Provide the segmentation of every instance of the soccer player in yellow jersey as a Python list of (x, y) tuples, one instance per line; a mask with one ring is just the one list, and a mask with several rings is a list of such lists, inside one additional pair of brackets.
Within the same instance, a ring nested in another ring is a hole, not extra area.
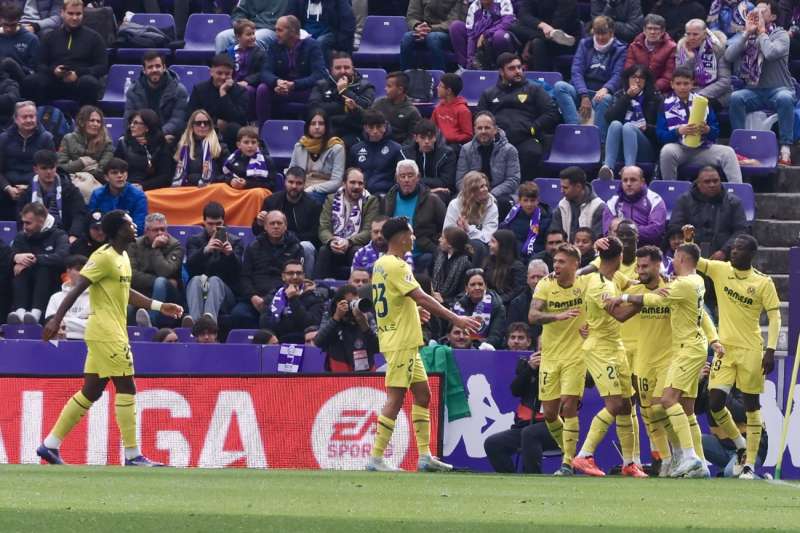
[(149, 299), (130, 288), (132, 272), (126, 249), (136, 236), (136, 226), (125, 211), (115, 210), (105, 214), (101, 223), (108, 242), (92, 254), (71, 291), (66, 296), (53, 317), (44, 327), (43, 338), (47, 342), (57, 335), (64, 316), (81, 294), (88, 288), (92, 312), (88, 320), (85, 336), (88, 352), (84, 369), (84, 385), (67, 403), (51, 431), (37, 451), (37, 455), (50, 464), (63, 464), (59, 449), (64, 438), (101, 396), (109, 380), (113, 382), (115, 389), (115, 416), (123, 441), (126, 466), (163, 466), (144, 457), (138, 448), (136, 436), (135, 386), (133, 361), (126, 328), (128, 302), (137, 307), (160, 311), (164, 315), (179, 318), (183, 312), (181, 306)]
[(612, 280), (619, 268), (622, 255), (622, 244), (617, 237), (608, 237), (599, 251), (601, 260), (598, 272), (587, 275), (584, 304), (589, 333), (582, 346), (585, 363), (605, 404), (604, 408), (594, 417), (589, 432), (579, 453), (572, 461), (573, 469), (589, 475), (598, 476), (606, 475), (597, 466), (593, 458), (594, 451), (605, 435), (610, 426), (615, 423), (623, 457), (622, 475), (634, 477), (648, 477), (634, 460), (634, 438), (630, 398), (633, 394), (631, 376), (620, 333), (620, 324), (635, 314), (637, 310), (632, 307), (624, 308), (610, 305), (620, 291)]
[[(697, 263), (700, 257), (699, 247), (692, 243), (684, 243), (677, 248), (673, 265), (677, 277), (665, 288), (643, 294), (627, 294), (613, 300), (611, 305), (616, 307), (619, 302), (629, 302), (646, 307), (664, 305), (670, 306), (670, 320), (672, 331), (672, 360), (665, 377), (661, 401), (674, 433), (673, 448), (673, 461), (670, 470), (670, 477), (710, 477), (703, 457), (701, 435), (694, 412), (694, 402), (697, 395), (699, 374), (706, 361), (709, 340), (705, 332), (707, 328), (714, 329), (703, 312), (704, 282), (696, 272)], [(710, 343), (715, 352), (723, 353), (722, 345), (715, 339)]]
[[(757, 240), (749, 235), (743, 234), (736, 237), (731, 247), (730, 262), (700, 259), (697, 270), (709, 277), (714, 283), (720, 317), (719, 328), (720, 340), (727, 350), (724, 357), (717, 356), (713, 361), (709, 382), (709, 405), (711, 413), (718, 426), (737, 447), (738, 461), (734, 473), (738, 473), (740, 479), (755, 479), (754, 468), (762, 431), (759, 396), (763, 389), (765, 376), (774, 369), (774, 354), (781, 325), (778, 296), (773, 280), (752, 267), (753, 259), (758, 249)], [(726, 396), (734, 385), (742, 391), (747, 420), (746, 442), (726, 406)], [(762, 311), (766, 312), (769, 324), (766, 348), (763, 348), (759, 322)]]
[(430, 436), (429, 409), (430, 391), (425, 370), (418, 351), (423, 342), (419, 312), (417, 305), (470, 333), (479, 329), (480, 323), (476, 318), (457, 315), (444, 307), (421, 289), (403, 256), (413, 248), (414, 234), (406, 216), (387, 220), (382, 228), (382, 234), (388, 245), (387, 253), (376, 261), (373, 268), (372, 285), (372, 298), (377, 321), (379, 345), (387, 363), (385, 382), (387, 390), (387, 400), (378, 418), (376, 435), (367, 469), (373, 471), (398, 471), (395, 467), (385, 462), (383, 455), (395, 427), (395, 421), (402, 407), (406, 391), (410, 388), (413, 398), (411, 417), (419, 454), (418, 471), (447, 471), (453, 468), (430, 454), (429, 446)]
[(584, 303), (586, 276), (577, 278), (576, 274), (580, 259), (580, 253), (573, 245), (565, 243), (558, 246), (553, 257), (554, 277), (548, 277), (539, 281), (533, 294), (529, 314), (529, 323), (542, 325), (541, 348), (541, 362), (539, 368), (539, 395), (547, 428), (555, 441), (563, 451), (562, 465), (555, 475), (564, 476), (573, 475), (572, 460), (575, 454), (579, 433), (578, 404), (584, 390), (586, 369), (581, 350), (583, 340), (580, 335), (580, 329), (585, 323)]

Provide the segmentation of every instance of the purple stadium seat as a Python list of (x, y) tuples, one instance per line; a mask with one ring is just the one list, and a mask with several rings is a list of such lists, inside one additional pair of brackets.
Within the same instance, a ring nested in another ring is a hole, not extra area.
[(280, 170), (288, 165), (295, 145), (304, 133), (304, 122), (299, 120), (267, 120), (263, 125), (261, 131), (261, 137), (268, 148), (271, 156)]
[(252, 241), (257, 237), (252, 233), (252, 228), (247, 226), (228, 226), (226, 231), (230, 234), (233, 234), (240, 238), (244, 248), (247, 248)]
[(126, 127), (124, 118), (119, 117), (106, 117), (105, 122), (105, 126), (115, 148), (118, 141), (125, 133), (125, 129)]
[(362, 78), (372, 84), (375, 89), (375, 99), (386, 95), (385, 87), (387, 72), (381, 68), (357, 68), (358, 72), (362, 75)]
[(556, 82), (563, 80), (563, 76), (559, 72), (537, 71), (529, 71), (525, 73), (527, 79), (532, 82), (547, 82), (550, 86), (554, 86)]
[(150, 342), (158, 330), (156, 327), (128, 326), (127, 329), (130, 342)]
[(604, 202), (608, 202), (613, 196), (617, 194), (620, 184), (620, 180), (604, 180), (596, 179), (591, 182), (592, 188), (596, 195), (601, 198)]
[(409, 30), (404, 16), (368, 16), (366, 20), (359, 49), (353, 55), (354, 62), (358, 65), (374, 65), (399, 64), (400, 56), (400, 43), (404, 34)]
[(691, 189), (692, 183), (687, 181), (654, 180), (649, 184), (649, 188), (654, 192), (658, 193), (664, 200), (667, 211), (667, 217), (669, 218), (674, 207), (677, 203), (679, 197)]
[(232, 27), (231, 17), (227, 14), (195, 13), (189, 16), (184, 36), (185, 45), (183, 49), (175, 50), (175, 61), (184, 64), (203, 64), (211, 58), (215, 52), (214, 44), (216, 35), (222, 31)]
[(193, 328), (179, 327), (173, 329), (178, 337), (178, 342), (187, 343), (195, 342), (195, 338), (193, 336), (191, 332)]
[(471, 70), (467, 70), (462, 72), (461, 76), (463, 81), (463, 88), (460, 95), (466, 99), (469, 106), (476, 106), (482, 93), (488, 88), (493, 86), (497, 83), (498, 77), (497, 71)]
[(18, 231), (17, 225), (16, 221), (0, 221), (0, 237), (6, 244), (10, 244), (16, 235)]
[(575, 165), (582, 167), (589, 175), (593, 175), (599, 167), (601, 157), (599, 131), (595, 125), (572, 125), (560, 124), (556, 129), (550, 153), (543, 162), (542, 168), (546, 175), (555, 175), (564, 168)]
[(205, 81), (210, 78), (210, 68), (206, 66), (196, 65), (173, 65), (169, 68), (178, 75), (179, 81), (184, 85), (190, 97), (194, 87), (197, 83)]
[(736, 153), (758, 161), (760, 165), (754, 166), (741, 165), (741, 170), (743, 177), (760, 176), (768, 175), (776, 170), (778, 154), (776, 137), (773, 131), (736, 130), (731, 133), (730, 145)]
[(445, 71), (437, 70), (427, 70), (433, 79), (433, 99), (429, 102), (415, 102), (414, 104), (418, 111), (426, 118), (430, 117), (436, 104), (438, 103), (438, 98), (437, 87)]
[(741, 201), (745, 212), (746, 218), (751, 223), (755, 218), (755, 199), (752, 186), (748, 183), (727, 183), (727, 182), (722, 185), (728, 192), (738, 197)]
[(75, 100), (65, 99), (57, 99), (50, 102), (53, 106), (59, 109), (68, 116), (73, 117), (76, 115), (80, 107), (79, 103)]
[(554, 209), (563, 196), (561, 190), (561, 183), (559, 178), (537, 178), (533, 181), (539, 186), (539, 198), (541, 202), (546, 204), (552, 208), (550, 209)]
[(43, 328), (40, 324), (30, 324), (10, 325), (6, 324), (3, 328), (3, 334), (6, 339), (41, 339)]
[(348, 282), (345, 280), (341, 280), (330, 278), (326, 278), (324, 279), (314, 280), (314, 283), (319, 287), (324, 287), (329, 289), (334, 290), (346, 284)]
[(122, 114), (125, 103), (125, 88), (126, 80), (130, 79), (131, 83), (135, 83), (141, 72), (142, 66), (138, 65), (112, 64), (110, 67), (104, 96), (99, 102), (100, 107), (107, 113)]
[[(162, 30), (168, 35), (176, 36), (176, 29), (174, 19), (171, 14), (163, 13), (141, 13), (135, 14), (131, 17), (131, 22), (147, 26), (152, 26)], [(143, 56), (151, 48), (118, 48), (116, 54), (116, 61), (123, 63), (140, 63)], [(154, 48), (166, 57), (170, 56), (172, 52), (169, 48)]]
[(184, 248), (185, 248), (188, 238), (203, 231), (203, 227), (199, 225), (189, 226), (172, 225), (168, 227), (168, 233), (179, 241)]
[(226, 342), (226, 344), (252, 344), (252, 342), (254, 335), (258, 330), (254, 329), (234, 329), (229, 332)]

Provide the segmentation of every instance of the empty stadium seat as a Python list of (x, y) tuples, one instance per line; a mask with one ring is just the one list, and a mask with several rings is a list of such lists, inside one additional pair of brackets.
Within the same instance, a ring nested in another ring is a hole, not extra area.
[(40, 324), (28, 324), (10, 325), (6, 324), (3, 328), (3, 334), (6, 339), (41, 339), (43, 328)]
[(563, 81), (563, 77), (560, 72), (538, 71), (529, 71), (525, 73), (527, 79), (532, 82), (545, 82), (552, 86), (554, 86), (556, 82)]
[(267, 120), (263, 125), (261, 131), (261, 137), (266, 145), (273, 160), (280, 170), (288, 166), (295, 145), (304, 133), (304, 122), (299, 120)]
[(125, 86), (128, 79), (134, 84), (139, 77), (142, 70), (142, 65), (120, 64), (115, 64), (110, 66), (104, 96), (98, 103), (105, 113), (122, 114), (125, 104)]
[(215, 38), (217, 34), (232, 27), (231, 17), (227, 14), (195, 13), (189, 16), (184, 36), (185, 45), (183, 49), (175, 50), (175, 60), (180, 63), (197, 64), (205, 64), (215, 53)]
[(572, 125), (560, 124), (556, 129), (550, 153), (542, 164), (542, 168), (546, 175), (555, 175), (564, 168), (575, 165), (582, 167), (592, 177), (600, 165), (601, 155), (599, 129), (593, 125)]
[(676, 205), (679, 197), (691, 189), (692, 183), (687, 181), (655, 180), (649, 184), (649, 188), (660, 195), (664, 201), (667, 211), (667, 217), (669, 218), (675, 205)]
[(127, 329), (130, 342), (150, 342), (158, 330), (156, 327), (134, 326), (127, 326)]
[(381, 68), (359, 68), (358, 71), (361, 75), (363, 79), (367, 81), (373, 85), (375, 89), (375, 99), (386, 95), (385, 87), (387, 72)]
[(469, 106), (476, 106), (482, 93), (488, 88), (493, 86), (497, 83), (498, 77), (497, 71), (474, 70), (464, 70), (461, 75), (463, 83), (463, 88), (460, 95), (466, 99)]
[(778, 157), (777, 140), (775, 134), (771, 131), (741, 130), (733, 130), (729, 144), (737, 154), (759, 161), (759, 165), (740, 165), (743, 177), (762, 176), (768, 175), (776, 170)]
[(178, 342), (188, 343), (189, 342), (194, 342), (195, 339), (192, 334), (192, 328), (182, 327), (173, 328), (178, 338)]
[(105, 125), (108, 133), (115, 147), (120, 138), (124, 135), (126, 126), (124, 118), (116, 117), (105, 117)]
[(604, 180), (596, 179), (591, 182), (592, 188), (596, 195), (601, 198), (604, 202), (608, 202), (613, 196), (617, 194), (620, 184), (620, 180)]
[[(176, 32), (175, 22), (173, 16), (167, 13), (138, 13), (131, 16), (131, 22), (147, 26), (152, 26), (162, 30), (168, 35), (175, 36)], [(116, 60), (122, 63), (140, 63), (145, 53), (150, 50), (158, 51), (166, 57), (170, 56), (172, 51), (168, 48), (118, 48), (116, 54)]]
[(533, 181), (539, 186), (539, 196), (540, 202), (544, 203), (554, 209), (563, 196), (561, 190), (561, 183), (559, 178), (537, 178)]
[(415, 102), (414, 105), (423, 117), (430, 117), (434, 108), (438, 102), (438, 97), (437, 86), (438, 86), (442, 76), (444, 75), (444, 71), (438, 70), (426, 70), (431, 76), (433, 80), (433, 86), (432, 99), (428, 102)]
[(17, 225), (17, 221), (0, 221), (0, 238), (8, 244), (10, 244), (18, 232)]
[(190, 97), (195, 85), (210, 78), (210, 68), (206, 66), (196, 65), (174, 65), (169, 68), (178, 75), (179, 81), (184, 85)]
[(198, 225), (190, 226), (170, 225), (168, 228), (168, 233), (179, 241), (184, 248), (186, 247), (186, 243), (191, 236), (201, 233), (204, 229), (203, 226)]
[(228, 344), (252, 344), (253, 339), (255, 334), (258, 330), (254, 329), (234, 329), (229, 332), (226, 342)]
[(399, 64), (400, 56), (400, 43), (404, 34), (409, 30), (404, 16), (367, 16), (365, 23), (359, 50), (353, 53), (353, 59), (356, 65), (372, 65)]
[(745, 212), (746, 218), (751, 223), (755, 218), (755, 199), (752, 186), (748, 183), (722, 183), (725, 190), (737, 196), (741, 201)]
[(228, 226), (226, 231), (230, 234), (233, 234), (240, 238), (243, 246), (245, 249), (256, 237), (252, 232), (252, 228), (244, 226)]

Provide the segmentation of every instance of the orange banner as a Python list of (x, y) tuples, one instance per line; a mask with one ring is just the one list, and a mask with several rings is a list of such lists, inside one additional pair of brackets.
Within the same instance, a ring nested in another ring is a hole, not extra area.
[(228, 226), (250, 226), (257, 215), (265, 198), (271, 195), (271, 191), (263, 188), (257, 188), (242, 190), (237, 190), (224, 183), (220, 183), (201, 187), (175, 187), (151, 190), (146, 192), (148, 200), (148, 209), (150, 213), (159, 212), (165, 215), (169, 224), (174, 225), (193, 225), (202, 223), (202, 209), (208, 202), (217, 201), (225, 207), (226, 214), (225, 221)]

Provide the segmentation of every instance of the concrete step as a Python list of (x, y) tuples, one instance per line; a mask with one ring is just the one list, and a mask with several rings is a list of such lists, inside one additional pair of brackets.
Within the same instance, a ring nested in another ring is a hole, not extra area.
[[(800, 192), (800, 167), (796, 166), (790, 167), (779, 167), (778, 171), (772, 176), (770, 176), (770, 189), (777, 192)], [(797, 162), (799, 159), (800, 154), (795, 154), (794, 158)], [(754, 184), (755, 188), (758, 184)]]
[[(776, 351), (788, 351), (788, 327), (782, 325), (779, 335)], [(767, 326), (762, 326), (761, 331), (764, 344), (766, 347), (766, 343), (768, 330)]]
[[(788, 302), (783, 301), (780, 303), (780, 307), (781, 321), (782, 325), (788, 325), (789, 317), (789, 306)], [(768, 322), (766, 313), (762, 313), (760, 319), (760, 324), (763, 326), (767, 326)]]
[(800, 220), (800, 198), (797, 193), (758, 193), (755, 195), (756, 203), (756, 213), (759, 219), (771, 219), (791, 221), (795, 221)]
[(773, 280), (775, 284), (778, 295), (781, 302), (787, 302), (789, 299), (789, 274), (770, 274), (770, 276)]
[(789, 247), (760, 247), (754, 261), (754, 267), (762, 272), (769, 274), (788, 274), (789, 266)]
[(766, 246), (789, 247), (797, 244), (800, 233), (800, 220), (778, 220), (756, 219), (753, 225), (753, 235), (758, 241), (761, 246)]

